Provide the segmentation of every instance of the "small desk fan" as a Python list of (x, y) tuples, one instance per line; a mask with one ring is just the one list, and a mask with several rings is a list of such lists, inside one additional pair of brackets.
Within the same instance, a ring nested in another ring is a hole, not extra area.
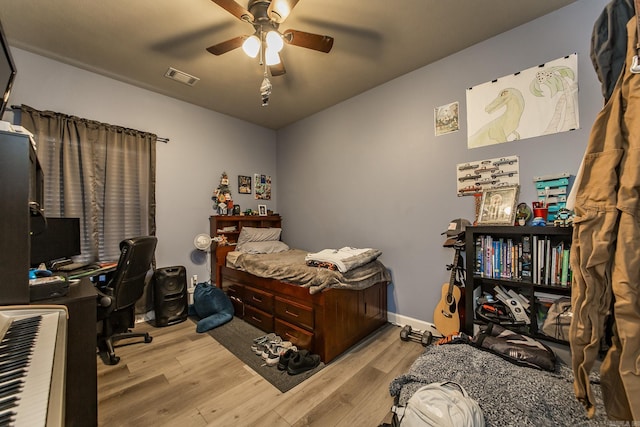
[(209, 252), (212, 242), (212, 238), (207, 234), (198, 234), (194, 239), (194, 245), (198, 250), (205, 251)]
[(210, 261), (209, 256), (210, 258), (210, 250), (213, 239), (207, 234), (198, 234), (194, 239), (194, 245), (197, 250), (204, 252), (206, 252), (206, 262), (209, 272), (209, 281), (211, 281)]
[(196, 248), (197, 249), (201, 251), (208, 251), (211, 246), (211, 236), (207, 235), (209, 234), (198, 234), (193, 240), (193, 244)]

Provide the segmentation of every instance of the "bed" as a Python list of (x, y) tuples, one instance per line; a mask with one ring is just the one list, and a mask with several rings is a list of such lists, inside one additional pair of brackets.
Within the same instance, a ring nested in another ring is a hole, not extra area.
[[(298, 249), (292, 249), (282, 242), (278, 243), (279, 233), (271, 235), (269, 240), (261, 240), (254, 236), (252, 242), (247, 242), (243, 232), (250, 227), (243, 227), (235, 250), (228, 252), (220, 273), (221, 286), (233, 302), (236, 316), (267, 332), (274, 332), (297, 346), (318, 354), (324, 363), (328, 363), (365, 337), (387, 323), (387, 286), (390, 280), (389, 272), (376, 256), (370, 261), (354, 267), (345, 273), (327, 268), (310, 265), (305, 258), (310, 252)], [(253, 251), (247, 248), (246, 243), (257, 243), (261, 250)], [(277, 250), (265, 251), (264, 246), (278, 246)], [(265, 230), (255, 233), (269, 233)]]
[(463, 386), (469, 395), (478, 402), (483, 412), (487, 426), (553, 426), (608, 425), (601, 397), (602, 393), (597, 376), (592, 373), (592, 386), (596, 400), (596, 414), (592, 420), (587, 419), (585, 410), (573, 394), (573, 375), (570, 367), (560, 361), (556, 361), (556, 369), (552, 371), (539, 370), (534, 368), (518, 366), (496, 355), (467, 344), (428, 345), (423, 353), (418, 357), (407, 372), (394, 379), (388, 388), (396, 404), (404, 406), (408, 400), (421, 386), (435, 382), (453, 381)]

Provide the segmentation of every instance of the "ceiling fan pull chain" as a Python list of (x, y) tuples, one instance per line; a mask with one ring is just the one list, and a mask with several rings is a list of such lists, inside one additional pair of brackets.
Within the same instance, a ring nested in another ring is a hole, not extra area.
[[(263, 34), (262, 27), (260, 27), (259, 31), (258, 29), (260, 41), (260, 54), (259, 65), (261, 65), (261, 66), (266, 63), (265, 58), (265, 52), (263, 38)], [(266, 70), (266, 66), (265, 64), (265, 68)]]
[(266, 69), (266, 65), (265, 67), (264, 78), (261, 85), (260, 90), (262, 102), (262, 106), (264, 107), (268, 106), (269, 100), (271, 93), (272, 89), (272, 85), (268, 77)]

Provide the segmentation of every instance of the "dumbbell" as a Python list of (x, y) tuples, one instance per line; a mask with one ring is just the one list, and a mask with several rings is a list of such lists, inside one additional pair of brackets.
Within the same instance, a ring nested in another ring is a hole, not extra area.
[(433, 336), (430, 331), (414, 331), (410, 325), (406, 325), (401, 329), (400, 333), (400, 337), (402, 341), (407, 341), (412, 340), (420, 343), (425, 347), (431, 344)]

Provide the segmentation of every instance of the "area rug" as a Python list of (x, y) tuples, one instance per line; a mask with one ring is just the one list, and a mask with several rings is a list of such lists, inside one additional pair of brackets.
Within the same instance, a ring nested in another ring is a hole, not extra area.
[[(277, 366), (267, 366), (262, 358), (251, 351), (251, 346), (253, 339), (265, 335), (265, 332), (236, 317), (234, 317), (231, 321), (207, 332), (211, 336), (250, 368), (257, 373), (283, 393), (291, 389), (304, 381), (323, 369), (325, 365), (321, 361), (320, 365), (312, 370), (296, 375), (290, 375), (285, 371), (278, 370)], [(189, 317), (195, 324), (198, 319), (194, 317)]]
[(390, 385), (390, 395), (398, 397), (400, 405), (405, 405), (411, 395), (421, 386), (435, 382), (452, 381), (462, 385), (470, 396), (478, 402), (483, 412), (487, 426), (530, 426), (534, 427), (547, 426), (607, 426), (606, 416), (602, 400), (602, 391), (596, 374), (592, 374), (591, 385), (596, 401), (596, 414), (592, 420), (588, 420), (584, 409), (574, 396), (572, 384), (573, 380), (572, 369), (558, 361), (555, 373), (524, 367), (520, 367), (497, 356), (465, 344), (428, 345), (423, 354), (418, 357), (407, 373), (395, 378)]

